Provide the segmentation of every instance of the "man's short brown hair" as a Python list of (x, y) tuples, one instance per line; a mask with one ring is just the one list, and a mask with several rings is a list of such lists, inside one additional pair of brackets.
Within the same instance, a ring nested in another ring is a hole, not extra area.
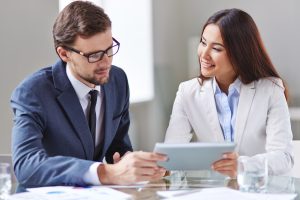
[(100, 33), (104, 32), (111, 27), (111, 22), (108, 16), (105, 14), (103, 9), (97, 6), (90, 2), (84, 1), (74, 1), (65, 7), (59, 14), (54, 24), (53, 29), (53, 34), (55, 49), (60, 46), (69, 46), (73, 44), (75, 40), (78, 35), (85, 37), (89, 37), (95, 35), (96, 33)]

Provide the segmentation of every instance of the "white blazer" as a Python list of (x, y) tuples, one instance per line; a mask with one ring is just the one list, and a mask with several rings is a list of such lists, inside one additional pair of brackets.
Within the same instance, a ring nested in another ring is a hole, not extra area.
[[(288, 173), (291, 169), (293, 165), (292, 144), (292, 134), (288, 106), (284, 94), (284, 87), (282, 81), (277, 78), (264, 78), (246, 85), (242, 83), (241, 87), (236, 119), (234, 141), (236, 144), (236, 151), (239, 155), (250, 156), (254, 156), (258, 163), (262, 157), (268, 157), (269, 174), (277, 175)], [(192, 137), (199, 142), (224, 142), (224, 136), (218, 118), (213, 89), (212, 84), (213, 79), (206, 80), (201, 87), (198, 78), (181, 83), (178, 89), (165, 139), (166, 143), (187, 143), (191, 141)]]

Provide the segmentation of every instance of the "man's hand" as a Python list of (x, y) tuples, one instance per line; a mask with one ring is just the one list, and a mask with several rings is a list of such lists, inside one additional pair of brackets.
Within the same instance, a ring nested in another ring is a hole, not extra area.
[(114, 164), (120, 161), (121, 159), (121, 157), (119, 153), (117, 152), (115, 152), (113, 156), (113, 162)]
[(227, 175), (232, 178), (236, 178), (237, 174), (237, 164), (238, 154), (235, 152), (230, 152), (232, 153), (227, 153), (223, 154), (222, 159), (219, 160), (213, 163), (212, 168), (214, 170), (222, 174)]
[(144, 152), (141, 151), (137, 152), (130, 152), (125, 154), (121, 160), (119, 152), (113, 156), (115, 164), (100, 164), (97, 170), (99, 179), (102, 184), (122, 184), (126, 185), (131, 184), (142, 181), (151, 181), (160, 179), (165, 174), (166, 170), (164, 168), (157, 166), (157, 161), (163, 161), (167, 160), (167, 156), (160, 154), (156, 153)]
[[(122, 159), (119, 152), (115, 152), (113, 156), (113, 158), (114, 164), (118, 162)], [(123, 155), (123, 157), (127, 154), (132, 152), (128, 151)]]

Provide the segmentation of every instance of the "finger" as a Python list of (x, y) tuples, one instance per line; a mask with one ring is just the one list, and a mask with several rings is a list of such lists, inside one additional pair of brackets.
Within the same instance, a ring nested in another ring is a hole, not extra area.
[(237, 159), (238, 158), (238, 154), (235, 152), (227, 152), (229, 153), (224, 153), (222, 156), (222, 158), (227, 159)]
[(115, 163), (119, 162), (121, 158), (120, 159), (120, 154), (117, 152), (115, 152), (113, 156), (114, 163)]
[(214, 165), (219, 165), (226, 162), (233, 161), (233, 159), (227, 159), (223, 158), (221, 159), (216, 161), (211, 164)]
[(155, 176), (153, 175), (160, 174), (161, 176), (161, 177), (165, 174), (166, 170), (163, 168), (138, 168), (136, 169), (136, 173), (137, 175), (146, 176)]
[(219, 160), (213, 163), (212, 165), (215, 166), (220, 166), (228, 164), (226, 163), (234, 162), (230, 159), (223, 159)]
[(158, 162), (154, 161), (148, 160), (140, 159), (136, 161), (135, 160), (134, 165), (135, 167), (146, 168), (151, 168), (158, 169), (161, 167), (156, 163)]
[(228, 170), (230, 171), (226, 170), (222, 170), (218, 171), (218, 172), (224, 175), (226, 175), (230, 177), (231, 178), (236, 178), (237, 177), (237, 173), (233, 171)]
[(152, 152), (148, 152), (138, 151), (140, 152), (136, 152), (136, 155), (146, 160), (159, 161), (166, 161), (168, 159), (166, 155)]
[(156, 161), (148, 160), (144, 160), (146, 159), (141, 158), (135, 154), (135, 155), (132, 153), (121, 160), (120, 163), (123, 166), (127, 166), (126, 168), (144, 168), (148, 167), (149, 168), (159, 168)]
[(152, 176), (151, 177), (149, 181), (153, 181), (160, 180), (163, 176), (165, 173), (158, 173)]
[(146, 173), (143, 174), (136, 177), (136, 180), (141, 181), (149, 181), (160, 180), (163, 176), (164, 175), (166, 170), (162, 170), (162, 169), (160, 170), (155, 170), (154, 173), (150, 173), (150, 174), (146, 172)]
[(223, 160), (221, 161), (220, 161), (216, 163), (215, 162), (212, 166), (213, 169), (216, 169), (224, 167), (230, 167), (235, 168), (236, 166), (236, 162), (232, 160)]
[(234, 166), (230, 165), (226, 166), (215, 167), (214, 170), (219, 171), (225, 171), (223, 170), (228, 171), (234, 171), (235, 167), (234, 169)]

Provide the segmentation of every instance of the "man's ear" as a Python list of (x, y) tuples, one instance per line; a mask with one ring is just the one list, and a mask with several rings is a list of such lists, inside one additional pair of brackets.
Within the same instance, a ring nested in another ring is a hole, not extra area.
[(56, 50), (57, 52), (57, 53), (61, 59), (65, 62), (71, 61), (70, 60), (69, 55), (69, 51), (68, 51), (62, 47), (60, 45), (59, 48), (58, 46)]

